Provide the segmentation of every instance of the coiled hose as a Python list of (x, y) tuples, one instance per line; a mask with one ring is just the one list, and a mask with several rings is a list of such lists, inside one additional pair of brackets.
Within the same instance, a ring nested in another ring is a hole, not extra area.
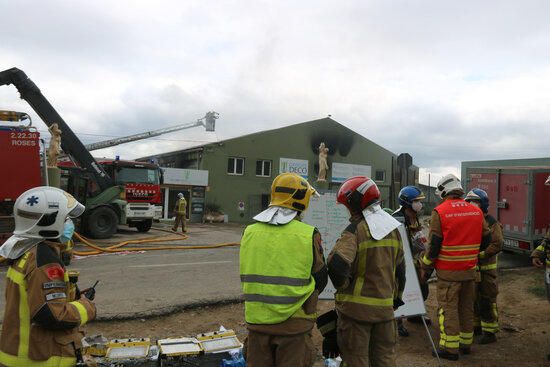
[(187, 239), (188, 235), (176, 233), (168, 230), (155, 228), (155, 230), (166, 232), (173, 234), (173, 236), (142, 239), (130, 240), (124, 241), (120, 243), (105, 247), (99, 246), (93, 243), (87, 238), (75, 232), (73, 236), (79, 240), (87, 246), (93, 249), (92, 251), (79, 251), (73, 250), (73, 254), (79, 256), (84, 256), (97, 255), (103, 253), (116, 253), (122, 251), (149, 251), (172, 250), (210, 249), (234, 246), (239, 246), (241, 243), (223, 243), (212, 245), (171, 245), (155, 247), (135, 247), (127, 248), (124, 246), (131, 245), (149, 243), (167, 242)]

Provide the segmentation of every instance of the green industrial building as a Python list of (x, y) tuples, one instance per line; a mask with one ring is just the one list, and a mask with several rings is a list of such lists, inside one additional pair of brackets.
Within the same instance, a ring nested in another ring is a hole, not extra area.
[[(200, 221), (205, 208), (218, 207), (231, 222), (251, 222), (254, 215), (269, 205), (271, 181), (281, 172), (295, 172), (304, 177), (319, 190), (337, 190), (342, 182), (348, 177), (356, 175), (366, 175), (374, 178), (381, 191), (384, 206), (395, 207), (396, 195), (402, 185), (418, 183), (418, 168), (412, 165), (412, 157), (407, 154), (397, 155), (330, 118), (324, 118), (251, 134), (187, 149), (140, 158), (141, 161), (150, 160), (156, 161), (161, 167), (171, 170), (180, 169), (188, 175), (192, 170), (207, 171), (205, 185), (202, 189), (182, 181), (177, 185), (165, 182), (164, 187), (170, 188), (165, 207), (165, 213), (169, 214), (177, 192), (183, 192), (190, 201), (190, 215), (192, 221)], [(322, 141), (329, 150), (327, 159), (329, 168), (325, 182), (317, 182), (319, 163), (319, 147)]]

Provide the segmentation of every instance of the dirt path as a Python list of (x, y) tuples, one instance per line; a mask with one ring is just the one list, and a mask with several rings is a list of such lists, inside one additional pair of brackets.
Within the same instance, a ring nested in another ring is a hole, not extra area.
[[(498, 343), (490, 345), (474, 345), (472, 355), (464, 357), (458, 362), (443, 362), (447, 366), (481, 366), (485, 367), (520, 366), (550, 366), (550, 362), (545, 361), (545, 356), (550, 353), (550, 305), (545, 298), (533, 294), (533, 288), (541, 289), (543, 276), (541, 272), (534, 269), (522, 269), (515, 271), (508, 271), (500, 275), (500, 284), (501, 292), (499, 296), (500, 322), (502, 331), (498, 335)], [(122, 322), (107, 322), (93, 323), (87, 327), (88, 333), (101, 333), (109, 338), (122, 337), (149, 337), (154, 338), (192, 335), (201, 332), (216, 330), (221, 325), (235, 330), (242, 342), (246, 335), (242, 303), (219, 307), (208, 307), (179, 313), (170, 316)], [(399, 338), (397, 352), (399, 366), (436, 366), (435, 360), (431, 357), (429, 343), (422, 326), (406, 322), (412, 336), (406, 338)], [(432, 284), (431, 293), (427, 304), (430, 317), (435, 321), (435, 288)], [(313, 333), (315, 345), (321, 346), (321, 337), (316, 329)], [(329, 310), (333, 304), (324, 300), (320, 305), (321, 311)], [(431, 332), (437, 338), (437, 325), (432, 325)], [(323, 366), (319, 350), (319, 361), (315, 366)]]

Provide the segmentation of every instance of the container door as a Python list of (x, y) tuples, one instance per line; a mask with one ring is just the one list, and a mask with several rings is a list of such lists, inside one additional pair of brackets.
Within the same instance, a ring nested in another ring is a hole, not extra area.
[(530, 226), (528, 206), (529, 191), (528, 178), (528, 173), (501, 173), (499, 187), (499, 202), (505, 205), (500, 205), (498, 217), (504, 228), (505, 234), (510, 234), (515, 237), (524, 238), (528, 238), (530, 231)]
[(538, 172), (534, 173), (534, 207), (533, 211), (534, 217), (533, 224), (534, 222), (534, 232), (535, 238), (541, 238), (549, 230), (550, 222), (550, 186), (545, 186), (545, 182), (549, 175), (550, 171)]
[(479, 172), (473, 172), (469, 174), (468, 187), (468, 191), (474, 188), (479, 188), (487, 192), (489, 199), (490, 206), (489, 207), (489, 214), (496, 218), (497, 218), (497, 202), (498, 198), (497, 187), (497, 173), (487, 173), (477, 171)]

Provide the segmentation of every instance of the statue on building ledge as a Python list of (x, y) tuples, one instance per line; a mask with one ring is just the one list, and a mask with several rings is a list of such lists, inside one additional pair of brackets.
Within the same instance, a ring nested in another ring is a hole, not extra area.
[(47, 167), (57, 167), (57, 161), (61, 148), (61, 136), (62, 132), (59, 128), (57, 123), (53, 123), (48, 129), (51, 135), (51, 140), (50, 138), (49, 146), (47, 152)]
[(329, 169), (327, 160), (329, 148), (326, 147), (324, 142), (321, 142), (319, 148), (319, 169), (317, 181), (320, 182), (326, 182), (327, 174), (328, 169)]

